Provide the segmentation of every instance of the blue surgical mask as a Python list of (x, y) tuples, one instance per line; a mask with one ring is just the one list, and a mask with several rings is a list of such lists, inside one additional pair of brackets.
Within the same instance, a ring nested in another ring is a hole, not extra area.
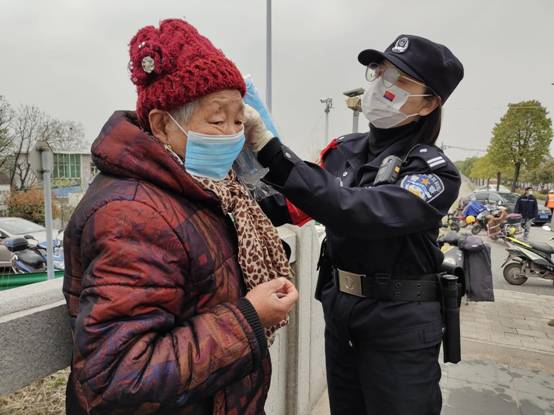
[(187, 141), (184, 160), (184, 166), (186, 171), (192, 175), (204, 177), (219, 181), (225, 178), (231, 169), (234, 162), (243, 148), (245, 143), (244, 129), (238, 133), (233, 135), (211, 135), (203, 134), (191, 131), (186, 132), (180, 124), (169, 114), (170, 118), (187, 137)]

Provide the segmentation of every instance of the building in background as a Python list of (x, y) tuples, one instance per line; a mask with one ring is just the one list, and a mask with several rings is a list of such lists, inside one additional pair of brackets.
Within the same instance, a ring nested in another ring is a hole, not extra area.
[(87, 152), (55, 151), (54, 156), (54, 166), (52, 174), (52, 184), (53, 192), (56, 197), (69, 197), (70, 194), (83, 194), (87, 189), (92, 180), (98, 172), (92, 161), (91, 154)]

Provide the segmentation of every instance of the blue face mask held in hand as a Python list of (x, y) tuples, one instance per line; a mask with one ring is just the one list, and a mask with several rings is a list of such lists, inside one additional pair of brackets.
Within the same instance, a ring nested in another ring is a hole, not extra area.
[(169, 114), (170, 118), (187, 137), (187, 141), (184, 160), (184, 166), (186, 171), (192, 175), (204, 177), (219, 181), (225, 178), (231, 169), (234, 162), (244, 147), (245, 141), (244, 130), (232, 135), (208, 135), (190, 131), (186, 132), (180, 124)]

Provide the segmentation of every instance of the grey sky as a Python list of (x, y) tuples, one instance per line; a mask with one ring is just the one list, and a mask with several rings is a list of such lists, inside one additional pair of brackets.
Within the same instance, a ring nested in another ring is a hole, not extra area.
[[(554, 0), (420, 0), (303, 0), (273, 0), (274, 53), (273, 82), (273, 115), (285, 142), (303, 156), (311, 158), (323, 141), (323, 106), (318, 99), (331, 96), (335, 103), (330, 119), (330, 138), (350, 132), (352, 112), (345, 107), (342, 91), (364, 85), (364, 69), (356, 60), (358, 52), (366, 48), (384, 49), (398, 34), (405, 33), (421, 35), (449, 46), (465, 66), (465, 78), (446, 104), (443, 130), (439, 140), (451, 145), (486, 149), (494, 125), (505, 111), (507, 103), (536, 98), (553, 114), (554, 107)], [(244, 74), (250, 73), (261, 92), (265, 92), (265, 0), (160, 0), (156, 1), (130, 0), (0, 0), (0, 91), (13, 105), (31, 104), (58, 118), (83, 122), (88, 140), (93, 140), (113, 110), (134, 108), (136, 94), (127, 74), (127, 43), (139, 28), (168, 17), (185, 17), (236, 62)], [(454, 160), (467, 157), (474, 153), (447, 149), (447, 154)], [(360, 116), (360, 129), (367, 127), (367, 120)]]

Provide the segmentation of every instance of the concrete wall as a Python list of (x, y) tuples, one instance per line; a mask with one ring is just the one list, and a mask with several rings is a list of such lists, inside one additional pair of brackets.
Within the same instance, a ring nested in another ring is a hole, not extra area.
[(66, 309), (61, 290), (62, 281), (58, 279), (0, 292), (0, 395), (11, 392), (36, 380), (68, 366), (70, 362), (71, 350), (71, 335), (68, 322)]
[[(313, 297), (316, 281), (316, 267), (319, 250), (319, 241), (316, 229), (312, 223), (301, 228), (286, 226), (279, 229), (280, 235), (292, 248), (291, 262), (296, 273), (296, 283), (300, 293), (300, 299), (296, 308), (291, 314), (288, 328), (280, 330), (274, 343), (270, 350), (273, 368), (271, 387), (265, 411), (270, 415), (308, 415), (325, 389), (325, 370), (323, 344), (323, 334), (324, 324), (320, 305)], [(71, 338), (65, 305), (61, 290), (62, 281), (58, 279), (0, 292), (0, 395), (8, 393), (69, 365), (71, 354)]]

